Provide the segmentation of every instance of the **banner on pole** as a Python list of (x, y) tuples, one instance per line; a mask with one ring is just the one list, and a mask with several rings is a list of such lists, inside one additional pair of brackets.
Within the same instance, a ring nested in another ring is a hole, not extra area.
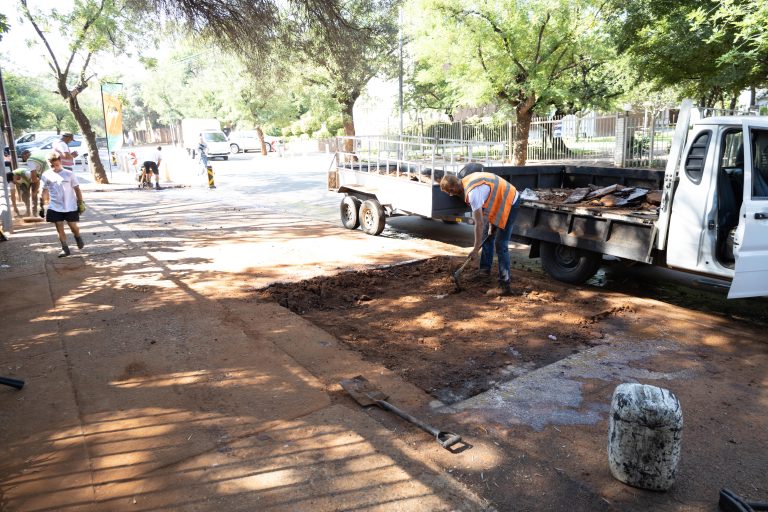
[(122, 90), (122, 84), (118, 83), (104, 83), (101, 87), (107, 139), (108, 147), (109, 151), (115, 151), (121, 148), (123, 144), (122, 113), (122, 104), (119, 96)]

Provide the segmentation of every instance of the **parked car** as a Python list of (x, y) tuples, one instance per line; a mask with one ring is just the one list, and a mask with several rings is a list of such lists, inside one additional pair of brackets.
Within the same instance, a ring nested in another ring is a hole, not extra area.
[[(261, 143), (257, 130), (232, 131), (229, 136), (230, 152), (235, 155), (240, 152), (257, 151), (261, 151)], [(268, 151), (272, 152), (276, 150), (279, 139), (265, 134), (264, 138)]]
[(38, 142), (48, 137), (57, 135), (57, 132), (53, 130), (49, 130), (45, 131), (38, 131), (26, 133), (16, 139), (15, 143), (18, 148), (19, 144)]
[[(78, 155), (75, 157), (74, 162), (75, 166), (81, 166), (85, 165), (87, 158), (87, 146), (81, 135), (75, 135), (73, 140), (68, 143), (70, 149), (78, 152)], [(61, 137), (58, 135), (45, 140), (43, 144), (34, 148), (30, 148), (31, 151), (35, 151), (50, 152), (52, 148), (53, 143)]]
[(50, 149), (53, 142), (59, 139), (61, 135), (52, 135), (33, 141), (29, 142), (21, 143), (16, 146), (16, 154), (19, 155), (25, 150), (29, 150), (33, 152), (43, 149), (44, 146), (47, 146), (47, 149)]
[[(38, 131), (26, 133), (16, 139), (14, 146), (17, 150), (17, 154), (19, 154), (19, 145), (38, 144), (44, 139), (52, 136), (56, 136), (57, 132), (55, 131), (49, 130), (47, 131)], [(4, 146), (4, 154), (6, 155), (10, 154), (10, 150), (9, 146)]]

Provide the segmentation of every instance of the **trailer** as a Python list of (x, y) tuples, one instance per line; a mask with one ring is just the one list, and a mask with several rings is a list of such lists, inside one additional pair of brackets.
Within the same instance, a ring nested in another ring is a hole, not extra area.
[(361, 228), (365, 232), (372, 235), (379, 235), (384, 230), (386, 217), (413, 215), (455, 223), (466, 220), (466, 205), (458, 198), (449, 196), (440, 191), (439, 182), (446, 173), (457, 173), (468, 162), (480, 160), (489, 165), (500, 162), (506, 148), (495, 143), (455, 141), (450, 140), (428, 141), (417, 137), (394, 139), (375, 137), (337, 137), (338, 151), (328, 177), (328, 189), (344, 194), (340, 207), (341, 221), (347, 229)]

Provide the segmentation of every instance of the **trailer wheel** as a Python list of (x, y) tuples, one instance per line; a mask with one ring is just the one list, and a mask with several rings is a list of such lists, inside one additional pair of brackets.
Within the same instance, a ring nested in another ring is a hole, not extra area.
[(353, 230), (360, 226), (359, 213), (361, 202), (357, 197), (346, 195), (342, 200), (340, 206), (340, 213), (343, 226), (348, 229)]
[(540, 251), (543, 269), (556, 280), (574, 284), (582, 284), (594, 275), (601, 265), (602, 255), (598, 253), (548, 242), (542, 242)]
[(374, 199), (368, 199), (362, 203), (359, 212), (359, 220), (362, 230), (368, 234), (375, 236), (380, 234), (383, 230), (385, 226), (385, 215), (384, 210), (380, 203)]

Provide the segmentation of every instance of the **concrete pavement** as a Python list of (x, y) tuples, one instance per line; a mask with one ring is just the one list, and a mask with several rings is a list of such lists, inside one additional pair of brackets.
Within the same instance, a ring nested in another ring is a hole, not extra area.
[[(405, 406), (425, 405), (430, 399), (386, 370), (340, 348), (329, 335), (275, 305), (247, 302), (243, 297), (253, 289), (274, 281), (298, 279), (330, 272), (444, 254), (456, 249), (441, 244), (369, 237), (330, 225), (262, 210), (221, 209), (219, 204), (178, 204), (173, 191), (146, 193), (129, 189), (98, 192), (84, 184), (88, 209), (81, 224), (87, 248), (61, 260), (53, 228), (45, 223), (17, 223), (13, 238), (0, 246), (0, 306), (4, 312), (0, 358), (2, 374), (27, 380), (24, 390), (0, 389), (0, 441), (6, 452), (0, 464), (0, 509), (5, 510), (485, 510), (488, 504), (455, 480), (435, 461), (389, 431), (338, 391), (337, 380), (365, 370), (405, 399)], [(321, 375), (308, 370), (323, 360), (329, 363)], [(306, 347), (297, 358), (285, 346)]]

